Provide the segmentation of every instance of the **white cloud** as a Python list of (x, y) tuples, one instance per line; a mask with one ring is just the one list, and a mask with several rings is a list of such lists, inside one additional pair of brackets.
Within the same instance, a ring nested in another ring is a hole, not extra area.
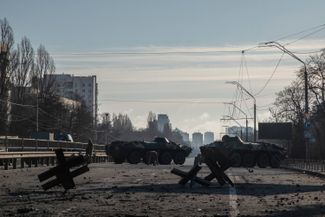
[(202, 113), (202, 115), (198, 118), (203, 121), (209, 119), (210, 117), (210, 115), (206, 112)]
[(134, 111), (135, 110), (131, 108), (129, 109), (128, 109), (124, 111), (123, 110), (123, 114), (125, 114), (129, 115), (133, 113)]

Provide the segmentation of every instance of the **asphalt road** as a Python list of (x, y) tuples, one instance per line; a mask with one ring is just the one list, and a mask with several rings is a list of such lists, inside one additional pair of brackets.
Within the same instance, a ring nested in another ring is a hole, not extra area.
[[(64, 194), (59, 186), (44, 193), (36, 176), (49, 167), (0, 171), (0, 216), (129, 216), (230, 216), (325, 216), (325, 180), (297, 172), (279, 169), (263, 169), (255, 168), (250, 171), (244, 168), (232, 168), (226, 172), (235, 183), (235, 187), (221, 186), (214, 180), (213, 185), (207, 188), (196, 184), (191, 188), (187, 186), (183, 187), (178, 185), (179, 178), (169, 172), (174, 167), (188, 172), (190, 165), (181, 166), (148, 166), (143, 164), (136, 165), (108, 163), (104, 164), (91, 164), (89, 172), (76, 178), (76, 188)], [(208, 168), (204, 166), (198, 175), (203, 177), (209, 173)]]

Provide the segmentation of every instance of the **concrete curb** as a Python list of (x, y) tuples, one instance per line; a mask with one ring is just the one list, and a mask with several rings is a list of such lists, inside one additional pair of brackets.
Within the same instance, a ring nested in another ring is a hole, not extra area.
[(322, 179), (325, 179), (325, 174), (318, 172), (301, 169), (295, 168), (290, 167), (282, 166), (279, 168), (282, 168), (288, 170), (295, 171), (307, 174), (313, 176), (315, 176)]

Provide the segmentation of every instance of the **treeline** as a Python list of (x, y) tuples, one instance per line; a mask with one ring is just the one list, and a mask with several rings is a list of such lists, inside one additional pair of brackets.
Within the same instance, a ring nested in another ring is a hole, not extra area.
[[(292, 82), (292, 84), (286, 87), (281, 91), (277, 93), (277, 97), (272, 108), (270, 110), (273, 120), (278, 121), (289, 121), (293, 123), (293, 137), (292, 144), (289, 150), (290, 157), (297, 158), (305, 158), (306, 156), (313, 159), (325, 159), (325, 98), (325, 49), (320, 54), (312, 55), (305, 61), (307, 68), (308, 87), (309, 97), (308, 96), (310, 110), (308, 116), (305, 111), (304, 66), (297, 73), (296, 80)], [(309, 128), (308, 132), (309, 138), (305, 139), (304, 136), (306, 128)], [(306, 119), (311, 124), (307, 127)]]
[(172, 141), (182, 144), (186, 144), (183, 140), (183, 138), (179, 130), (173, 130), (170, 124), (165, 125), (162, 132), (158, 131), (158, 126), (157, 117), (155, 113), (149, 112), (147, 120), (147, 127), (144, 129), (135, 129), (128, 115), (124, 114), (114, 114), (106, 113), (101, 116), (101, 121), (98, 125), (97, 132), (98, 138), (98, 142), (104, 144), (108, 144), (113, 141), (118, 140), (128, 141), (137, 140), (143, 140), (148, 141), (152, 140), (156, 137), (165, 137)]
[(42, 44), (38, 48), (34, 49), (30, 41), (27, 37), (23, 37), (19, 42), (15, 44), (14, 33), (6, 18), (0, 20), (0, 68), (1, 72), (0, 81), (0, 135), (10, 135), (24, 137), (29, 137), (33, 131), (68, 132), (72, 134), (77, 141), (87, 141), (87, 139), (93, 137), (93, 120), (89, 112), (81, 100), (77, 103), (68, 103), (60, 97), (55, 94), (55, 82), (50, 79), (52, 74), (55, 73), (55, 64), (53, 58)]

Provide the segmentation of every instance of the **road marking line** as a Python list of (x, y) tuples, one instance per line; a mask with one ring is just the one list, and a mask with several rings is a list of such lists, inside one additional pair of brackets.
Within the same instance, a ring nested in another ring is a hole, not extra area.
[[(229, 199), (230, 211), (230, 215), (231, 217), (235, 217), (239, 215), (239, 210), (237, 204), (237, 196), (236, 187), (229, 186)], [(233, 180), (235, 183), (236, 178), (237, 177), (233, 176)], [(231, 174), (228, 175), (231, 176)]]

